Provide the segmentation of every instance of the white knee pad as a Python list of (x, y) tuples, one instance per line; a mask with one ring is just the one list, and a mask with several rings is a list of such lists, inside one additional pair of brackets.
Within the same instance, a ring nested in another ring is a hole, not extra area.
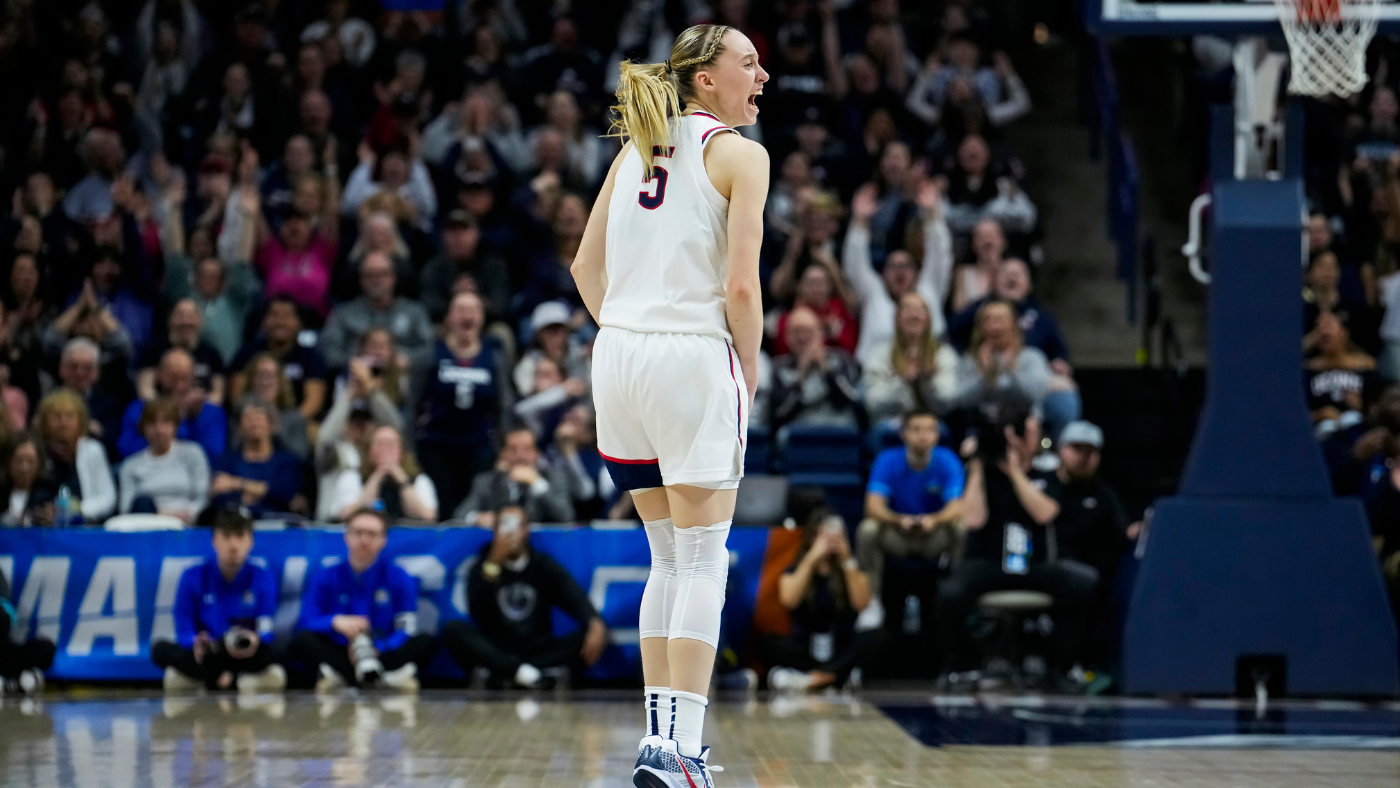
[(669, 639), (687, 638), (701, 641), (717, 648), (729, 563), (729, 554), (725, 545), (732, 520), (705, 527), (675, 528), (676, 569), (677, 575), (674, 606), (670, 622)]
[(676, 581), (675, 542), (672, 518), (666, 518), (644, 523), (651, 554), (651, 567), (642, 596), (639, 617), (639, 638), (666, 638), (670, 632), (668, 624), (673, 605)]

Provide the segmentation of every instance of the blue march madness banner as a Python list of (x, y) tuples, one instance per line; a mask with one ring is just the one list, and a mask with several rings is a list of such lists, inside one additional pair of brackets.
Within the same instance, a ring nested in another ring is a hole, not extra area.
[[(150, 661), (151, 642), (174, 639), (173, 606), (181, 572), (212, 554), (209, 529), (148, 533), (110, 533), (98, 530), (0, 529), (0, 571), (10, 580), (16, 617), (11, 636), (18, 640), (40, 635), (57, 643), (58, 652), (49, 676), (66, 680), (157, 680), (161, 673)], [(612, 530), (536, 528), (530, 536), (533, 547), (556, 558), (582, 585), (610, 628), (613, 643), (589, 675), (601, 679), (625, 679), (640, 675), (637, 610), (651, 559), (643, 529)], [(394, 528), (384, 553), (419, 581), (419, 630), (436, 633), (441, 621), (467, 617), (466, 576), (491, 532), (480, 528)], [(252, 559), (273, 572), (281, 591), (275, 631), (280, 639), (292, 633), (300, 614), (301, 594), (313, 573), (342, 559), (346, 550), (340, 529), (299, 529), (256, 533)], [(744, 623), (731, 629), (734, 640), (744, 639), (750, 621), (767, 539), (767, 528), (732, 528), (728, 543), (731, 552), (730, 591), (725, 620)], [(460, 673), (441, 652), (428, 675), (460, 677)], [(556, 633), (573, 628), (572, 621), (556, 611)]]

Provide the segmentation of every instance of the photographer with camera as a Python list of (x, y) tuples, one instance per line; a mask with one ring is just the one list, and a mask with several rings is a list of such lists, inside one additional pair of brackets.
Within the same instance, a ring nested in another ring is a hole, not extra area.
[(152, 659), (164, 672), (165, 691), (187, 691), (205, 687), (209, 689), (229, 689), (235, 685), (240, 693), (280, 692), (286, 685), (282, 645), (273, 642), (273, 621), (278, 601), (278, 591), (272, 574), (262, 567), (247, 561), (253, 545), (252, 520), (238, 511), (220, 512), (212, 528), (213, 557), (186, 570), (180, 579), (173, 613), (176, 642), (162, 641), (152, 644)]
[(945, 649), (945, 685), (958, 686), (958, 676), (976, 667), (977, 660), (966, 622), (982, 594), (1000, 590), (1035, 590), (1051, 595), (1055, 601), (1051, 613), (1055, 624), (1049, 656), (1052, 671), (1063, 678), (1073, 667), (1099, 575), (1091, 566), (1057, 558), (1053, 523), (1059, 514), (1062, 483), (1054, 472), (1034, 470), (1031, 463), (1042, 442), (1041, 425), (1030, 401), (1016, 392), (999, 392), (988, 399), (975, 413), (977, 432), (975, 454), (968, 461), (968, 480), (962, 500), (962, 523), (967, 533), (964, 558), (939, 588), (939, 618)]
[[(579, 583), (552, 557), (534, 552), (529, 542), (530, 524), (525, 508), (509, 503), (493, 513), (493, 538), (483, 549), (467, 575), (467, 598), (473, 621), (452, 620), (442, 627), (443, 646), (469, 677), (478, 664), (490, 670), (492, 684), (537, 688), (549, 682), (540, 669), (567, 666), (583, 669), (596, 663), (608, 642), (606, 626)], [(556, 607), (576, 621), (581, 628), (562, 636), (554, 635), (551, 610)]]
[(367, 689), (383, 687), (411, 693), (418, 690), (417, 670), (430, 662), (435, 649), (432, 636), (417, 632), (417, 580), (381, 554), (387, 543), (388, 520), (381, 512), (362, 508), (348, 517), (345, 527), (346, 559), (324, 569), (313, 578), (304, 596), (302, 622), (288, 649), (306, 666), (317, 666), (320, 676), (316, 686), (317, 693), (331, 693), (350, 685)]

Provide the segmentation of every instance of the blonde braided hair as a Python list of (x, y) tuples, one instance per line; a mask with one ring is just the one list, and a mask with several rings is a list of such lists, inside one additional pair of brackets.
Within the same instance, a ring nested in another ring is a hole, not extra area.
[(669, 146), (670, 137), (670, 121), (681, 114), (680, 101), (692, 101), (695, 97), (694, 74), (725, 51), (720, 39), (732, 28), (724, 25), (703, 24), (690, 27), (680, 34), (673, 45), (670, 58), (660, 63), (644, 64), (626, 60), (621, 63), (619, 83), (616, 92), (618, 103), (611, 108), (616, 114), (607, 137), (630, 138), (642, 157), (645, 177), (651, 178), (654, 148)]

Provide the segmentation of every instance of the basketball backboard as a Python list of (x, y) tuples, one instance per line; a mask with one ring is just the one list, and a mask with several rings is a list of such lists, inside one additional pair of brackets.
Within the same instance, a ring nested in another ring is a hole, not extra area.
[[(1087, 25), (1099, 36), (1166, 36), (1202, 34), (1233, 35), (1282, 35), (1275, 3), (1270, 0), (1102, 0), (1086, 0)], [(1379, 21), (1381, 33), (1400, 31), (1400, 3), (1395, 0), (1380, 0)]]

